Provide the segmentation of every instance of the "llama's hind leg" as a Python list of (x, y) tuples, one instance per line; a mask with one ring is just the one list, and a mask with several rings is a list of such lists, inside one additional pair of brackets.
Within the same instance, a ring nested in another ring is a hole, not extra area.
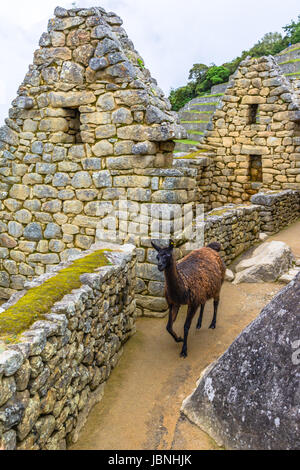
[(202, 325), (203, 311), (204, 313), (205, 304), (201, 304), (200, 310), (200, 314), (198, 319), (196, 328), (199, 329), (200, 329)]
[(214, 302), (214, 313), (212, 321), (209, 327), (211, 329), (215, 329), (216, 327), (217, 314), (219, 302), (219, 299), (215, 299)]
[(184, 342), (180, 356), (186, 358), (187, 356), (187, 341), (188, 335), (192, 320), (196, 312), (198, 307), (193, 306), (189, 306), (188, 309), (187, 315), (184, 327)]
[(169, 318), (168, 323), (166, 328), (169, 333), (174, 339), (177, 342), (183, 342), (183, 338), (177, 336), (173, 329), (173, 324), (175, 321), (177, 317), (180, 306), (178, 305), (169, 305)]

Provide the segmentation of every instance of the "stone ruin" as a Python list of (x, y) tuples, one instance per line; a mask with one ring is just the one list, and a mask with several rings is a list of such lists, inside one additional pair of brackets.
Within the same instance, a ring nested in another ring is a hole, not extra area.
[[(139, 315), (165, 315), (166, 305), (163, 294), (163, 276), (155, 267), (155, 253), (150, 244), (159, 224), (165, 228), (165, 239), (181, 217), (183, 205), (190, 207), (190, 214), (195, 215), (195, 203), (201, 203), (206, 211), (227, 204), (248, 204), (255, 193), (267, 190), (280, 191), (270, 216), (269, 207), (237, 210), (239, 225), (228, 233), (225, 225), (212, 214), (213, 222), (206, 223), (206, 241), (221, 240), (224, 259), (228, 262), (257, 241), (261, 222), (271, 233), (277, 217), (282, 198), (287, 203), (288, 223), (299, 216), (299, 199), (297, 191), (300, 187), (299, 104), (298, 81), (290, 82), (272, 58), (248, 59), (241, 64), (226, 89), (204, 134), (203, 149), (196, 157), (174, 158), (174, 143), (187, 135), (162, 92), (122, 27), (122, 19), (99, 8), (65, 10), (57, 6), (54, 18), (49, 21), (47, 33), (41, 35), (39, 48), (14, 101), (0, 133), (0, 298), (6, 298), (23, 289), (26, 281), (51, 271), (54, 266), (90, 248), (95, 241), (133, 242), (137, 247), (137, 305)], [(255, 217), (246, 230), (249, 214), (259, 211), (261, 217)], [(125, 200), (127, 214), (124, 221), (119, 199)], [(169, 225), (164, 223), (172, 215), (173, 219)]]
[[(49, 20), (47, 33), (42, 34), (39, 48), (0, 131), (0, 298), (11, 300), (0, 310), (3, 315), (37, 285), (41, 285), (78, 257), (96, 249), (98, 242), (113, 242), (112, 265), (80, 277), (81, 287), (52, 306), (43, 321), (36, 322), (23, 332), (19, 344), (0, 344), (0, 423), (1, 445), (8, 449), (57, 449), (75, 441), (92, 405), (102, 397), (104, 384), (121, 355), (123, 343), (135, 332), (136, 315), (165, 316), (166, 305), (163, 296), (163, 274), (158, 272), (149, 236), (161, 225), (167, 238), (170, 226), (164, 230), (164, 223), (172, 215), (173, 230), (185, 204), (193, 216), (196, 203), (202, 203), (207, 211), (203, 222), (205, 243), (216, 240), (221, 243), (223, 260), (228, 264), (241, 253), (259, 241), (260, 230), (272, 234), (300, 217), (299, 81), (290, 82), (281, 72), (273, 58), (248, 59), (241, 64), (219, 102), (201, 141), (202, 151), (182, 156), (173, 153), (175, 144), (186, 137), (186, 132), (122, 27), (122, 20), (116, 15), (97, 8), (66, 10), (57, 6), (54, 19)], [(116, 218), (115, 211), (119, 209), (120, 199), (126, 202), (126, 217)], [(127, 242), (135, 244), (129, 248), (131, 255), (122, 256)], [(229, 446), (235, 447), (233, 440), (223, 438)]]
[[(99, 8), (66, 10), (58, 7), (55, 11), (55, 18), (49, 21), (48, 32), (42, 34), (33, 62), (9, 111), (9, 117), (0, 131), (1, 198), (0, 247), (1, 266), (0, 279), (0, 297), (7, 298), (17, 290), (22, 290), (26, 279), (42, 274), (58, 263), (90, 247), (97, 238), (96, 229), (100, 219), (110, 214), (118, 198), (128, 199), (130, 232), (134, 231), (140, 204), (183, 203), (194, 200), (195, 183), (193, 169), (177, 170), (172, 168), (174, 139), (185, 135), (167, 101), (122, 27), (122, 20), (116, 15)], [(142, 243), (137, 234), (136, 244), (145, 247), (140, 250), (139, 259), (146, 262), (149, 237)], [(149, 292), (161, 290), (161, 286), (152, 283)], [(106, 239), (111, 240), (113, 232), (107, 230)], [(158, 299), (154, 308), (161, 308), (162, 301)], [(125, 229), (123, 242), (127, 242)]]

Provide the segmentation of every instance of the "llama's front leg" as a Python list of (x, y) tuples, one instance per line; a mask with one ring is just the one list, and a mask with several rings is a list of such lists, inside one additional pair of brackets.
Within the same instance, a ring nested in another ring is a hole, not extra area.
[(200, 313), (197, 324), (196, 328), (199, 329), (200, 329), (202, 324), (203, 314), (205, 306), (205, 304), (201, 304)]
[(180, 356), (185, 358), (186, 356), (187, 358), (187, 341), (188, 335), (192, 320), (196, 312), (197, 308), (197, 306), (189, 306), (188, 309), (187, 315), (184, 327), (184, 342)]
[(214, 302), (214, 313), (212, 321), (209, 327), (211, 329), (215, 329), (216, 327), (217, 311), (218, 311), (219, 299), (215, 299)]
[(183, 342), (183, 340), (182, 338), (177, 336), (177, 335), (173, 330), (173, 324), (175, 321), (177, 317), (180, 306), (176, 305), (169, 305), (169, 318), (168, 323), (166, 328), (168, 332), (169, 332), (176, 342)]

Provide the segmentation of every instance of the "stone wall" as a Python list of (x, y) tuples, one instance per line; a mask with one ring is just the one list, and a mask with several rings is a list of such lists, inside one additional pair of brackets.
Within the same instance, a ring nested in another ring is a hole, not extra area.
[(260, 206), (261, 231), (268, 233), (275, 233), (294, 222), (300, 218), (300, 191), (286, 190), (285, 191), (272, 193), (273, 192), (259, 193), (251, 197), (252, 203)]
[[(0, 448), (11, 450), (15, 449), (48, 450), (66, 448), (67, 443), (75, 442), (92, 406), (102, 398), (106, 381), (122, 353), (122, 345), (135, 331), (135, 248), (131, 245), (114, 247), (114, 251), (106, 251), (105, 255), (112, 265), (102, 266), (94, 272), (80, 275), (81, 286), (65, 296), (27, 330), (21, 333), (12, 345), (0, 341)], [(38, 279), (28, 285), (28, 291), (22, 294), (29, 295), (34, 290), (39, 292), (49, 274)], [(14, 308), (18, 305), (20, 294), (16, 294), (2, 311), (10, 307)], [(66, 264), (57, 266), (57, 271), (50, 276), (56, 276)], [(86, 259), (88, 251), (81, 255), (82, 261)], [(95, 249), (110, 247), (103, 245)]]
[(204, 229), (205, 245), (213, 241), (218, 241), (221, 245), (221, 256), (228, 266), (236, 257), (259, 241), (260, 225), (260, 210), (258, 205), (241, 205), (237, 206), (231, 205), (223, 206), (217, 209), (211, 211), (205, 214)]
[(172, 167), (174, 138), (184, 136), (184, 131), (177, 123), (177, 115), (170, 111), (171, 107), (122, 27), (122, 20), (116, 15), (99, 8), (66, 10), (56, 7), (55, 18), (49, 21), (47, 32), (42, 34), (39, 48), (34, 55), (34, 60), (12, 104), (6, 124), (0, 131), (0, 298), (8, 298), (18, 290), (22, 290), (26, 280), (46, 272), (50, 267), (91, 246), (96, 240), (96, 230), (100, 220), (110, 215), (118, 198), (125, 198), (131, 203), (183, 203), (194, 200), (195, 184), (192, 171), (164, 170)]
[(213, 208), (228, 203), (241, 203), (249, 201), (252, 195), (262, 190), (300, 189), (300, 158), (299, 135), (300, 109), (299, 90), (281, 71), (272, 56), (256, 59), (248, 58), (242, 62), (232, 78), (215, 112), (204, 136), (203, 144), (209, 144), (215, 147), (216, 156), (211, 161), (211, 168), (212, 176), (208, 184), (203, 185), (210, 188), (211, 192), (210, 200)]

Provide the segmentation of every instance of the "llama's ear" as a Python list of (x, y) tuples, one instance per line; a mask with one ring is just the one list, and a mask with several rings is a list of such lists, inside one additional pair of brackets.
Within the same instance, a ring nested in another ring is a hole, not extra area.
[(173, 240), (169, 240), (169, 249), (174, 249), (175, 245), (174, 241)]
[(151, 243), (154, 249), (158, 252), (162, 251), (160, 250), (162, 249), (151, 240)]

